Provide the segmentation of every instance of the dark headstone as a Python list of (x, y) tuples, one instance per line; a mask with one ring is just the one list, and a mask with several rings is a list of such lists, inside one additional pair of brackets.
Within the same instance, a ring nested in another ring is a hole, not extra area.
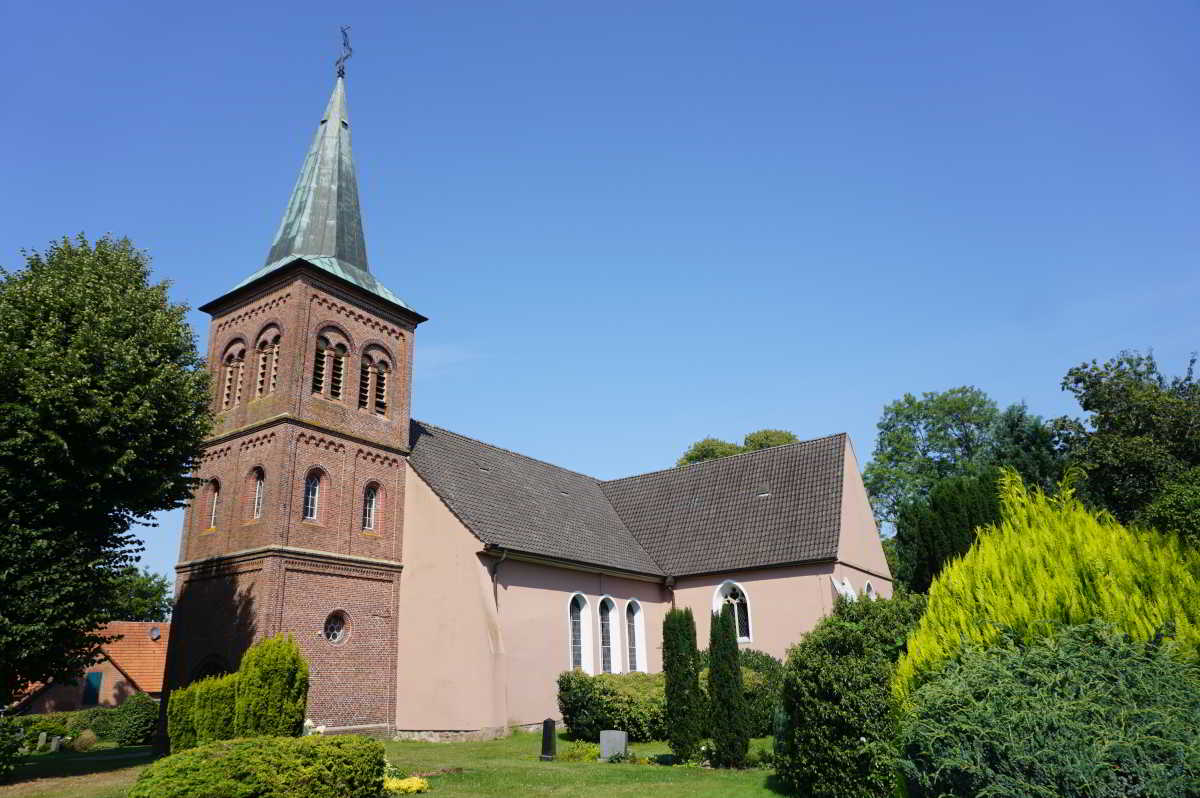
[(543, 761), (551, 761), (555, 759), (556, 751), (556, 744), (555, 721), (552, 719), (545, 719), (543, 725), (542, 748), (540, 758)]

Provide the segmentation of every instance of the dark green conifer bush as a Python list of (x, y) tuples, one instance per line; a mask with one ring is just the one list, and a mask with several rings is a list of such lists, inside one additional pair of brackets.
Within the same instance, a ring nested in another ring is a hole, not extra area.
[(909, 798), (952, 796), (1028, 796), (1034, 798), (1195, 798), (1200, 795), (1200, 668), (1172, 654), (1173, 643), (1137, 642), (1105, 623), (1093, 621), (1026, 644), (1008, 632), (985, 648), (970, 647), (911, 694), (910, 709), (900, 723), (900, 766)]
[(124, 746), (149, 744), (158, 721), (159, 709), (158, 702), (145, 693), (135, 693), (127, 698), (117, 707), (114, 722), (114, 737), (118, 745)]
[(814, 798), (889, 798), (894, 784), (892, 755), (896, 731), (892, 709), (891, 680), (895, 661), (904, 650), (906, 637), (920, 618), (926, 603), (924, 596), (898, 591), (892, 599), (850, 601), (839, 597), (832, 612), (790, 650), (785, 668), (780, 729), (776, 733), (776, 766), (779, 777), (796, 794)]
[(195, 737), (195, 744), (202, 745), (220, 740), (232, 739), (235, 735), (235, 718), (238, 675), (234, 674), (207, 678), (194, 683), (190, 689), (194, 690), (193, 707), (192, 711)]
[(171, 753), (177, 753), (195, 747), (197, 743), (197, 736), (194, 717), (196, 691), (195, 684), (171, 691), (168, 698), (167, 713), (168, 735)]
[(308, 665), (291, 635), (281, 635), (260, 641), (245, 652), (239, 669), (236, 703), (235, 730), (237, 737), (251, 737), (263, 735), (282, 736), (296, 736), (302, 731), (306, 712), (308, 684)]
[(710, 723), (713, 745), (711, 764), (716, 767), (744, 767), (750, 739), (744, 686), (738, 652), (737, 635), (732, 606), (726, 603), (720, 613), (714, 613), (710, 633), (708, 690)]
[(666, 734), (673, 754), (678, 761), (688, 761), (696, 757), (701, 741), (705, 736), (705, 720), (704, 699), (699, 682), (699, 666), (694, 618), (690, 608), (668, 610), (663, 623), (663, 666), (665, 677)]

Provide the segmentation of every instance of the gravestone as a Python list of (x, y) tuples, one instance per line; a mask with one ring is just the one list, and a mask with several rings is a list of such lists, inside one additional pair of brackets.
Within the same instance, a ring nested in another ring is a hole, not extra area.
[(543, 725), (542, 746), (540, 760), (545, 761), (551, 761), (555, 759), (556, 751), (556, 745), (555, 722), (553, 719), (545, 719)]
[(39, 734), (37, 742), (36, 750), (41, 750), (46, 746), (47, 740), (47, 733), (43, 731)]
[(59, 751), (62, 738), (59, 736), (54, 736), (50, 743), (50, 752), (55, 753)]
[(601, 730), (600, 735), (601, 759), (608, 762), (614, 755), (626, 755), (628, 752), (628, 736), (625, 731), (611, 730)]

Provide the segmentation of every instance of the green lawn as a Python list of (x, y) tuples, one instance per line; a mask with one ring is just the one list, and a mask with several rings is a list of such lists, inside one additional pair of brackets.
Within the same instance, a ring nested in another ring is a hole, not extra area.
[[(540, 734), (519, 733), (507, 738), (481, 743), (390, 742), (385, 744), (389, 761), (414, 773), (430, 774), (431, 798), (463, 796), (554, 796), (558, 798), (608, 798), (612, 796), (655, 796), (687, 798), (742, 798), (746, 796), (776, 796), (770, 770), (718, 771), (698, 768), (585, 762), (540, 762)], [(33, 755), (16, 771), (16, 782), (0, 788), (0, 798), (123, 798), (139, 772), (151, 758), (149, 747), (112, 749), (98, 752)], [(668, 753), (665, 743), (633, 744), (633, 753), (645, 757)], [(769, 747), (769, 739), (755, 740), (754, 747)], [(560, 754), (571, 744), (560, 738), (558, 748)]]

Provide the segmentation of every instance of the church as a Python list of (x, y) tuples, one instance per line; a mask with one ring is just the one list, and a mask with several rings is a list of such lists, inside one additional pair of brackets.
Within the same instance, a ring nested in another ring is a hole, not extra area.
[(330, 731), (433, 739), (482, 738), (557, 715), (555, 678), (574, 667), (590, 673), (661, 670), (661, 620), (671, 607), (691, 607), (705, 646), (712, 612), (729, 602), (735, 609), (740, 645), (780, 656), (833, 607), (835, 597), (889, 597), (893, 586), (851, 442), (840, 434), (621, 479), (599, 480), (410, 417), (412, 345), (425, 318), (380, 281), (388, 271), (369, 269), (353, 161), (344, 72), (341, 68), (263, 267), (200, 309), (211, 315), (207, 355), (215, 421), (195, 476), (201, 480), (182, 527), (173, 621), (166, 666), (167, 691), (202, 676), (234, 670), (252, 641), (285, 632), (294, 636), (310, 665), (309, 717)]

